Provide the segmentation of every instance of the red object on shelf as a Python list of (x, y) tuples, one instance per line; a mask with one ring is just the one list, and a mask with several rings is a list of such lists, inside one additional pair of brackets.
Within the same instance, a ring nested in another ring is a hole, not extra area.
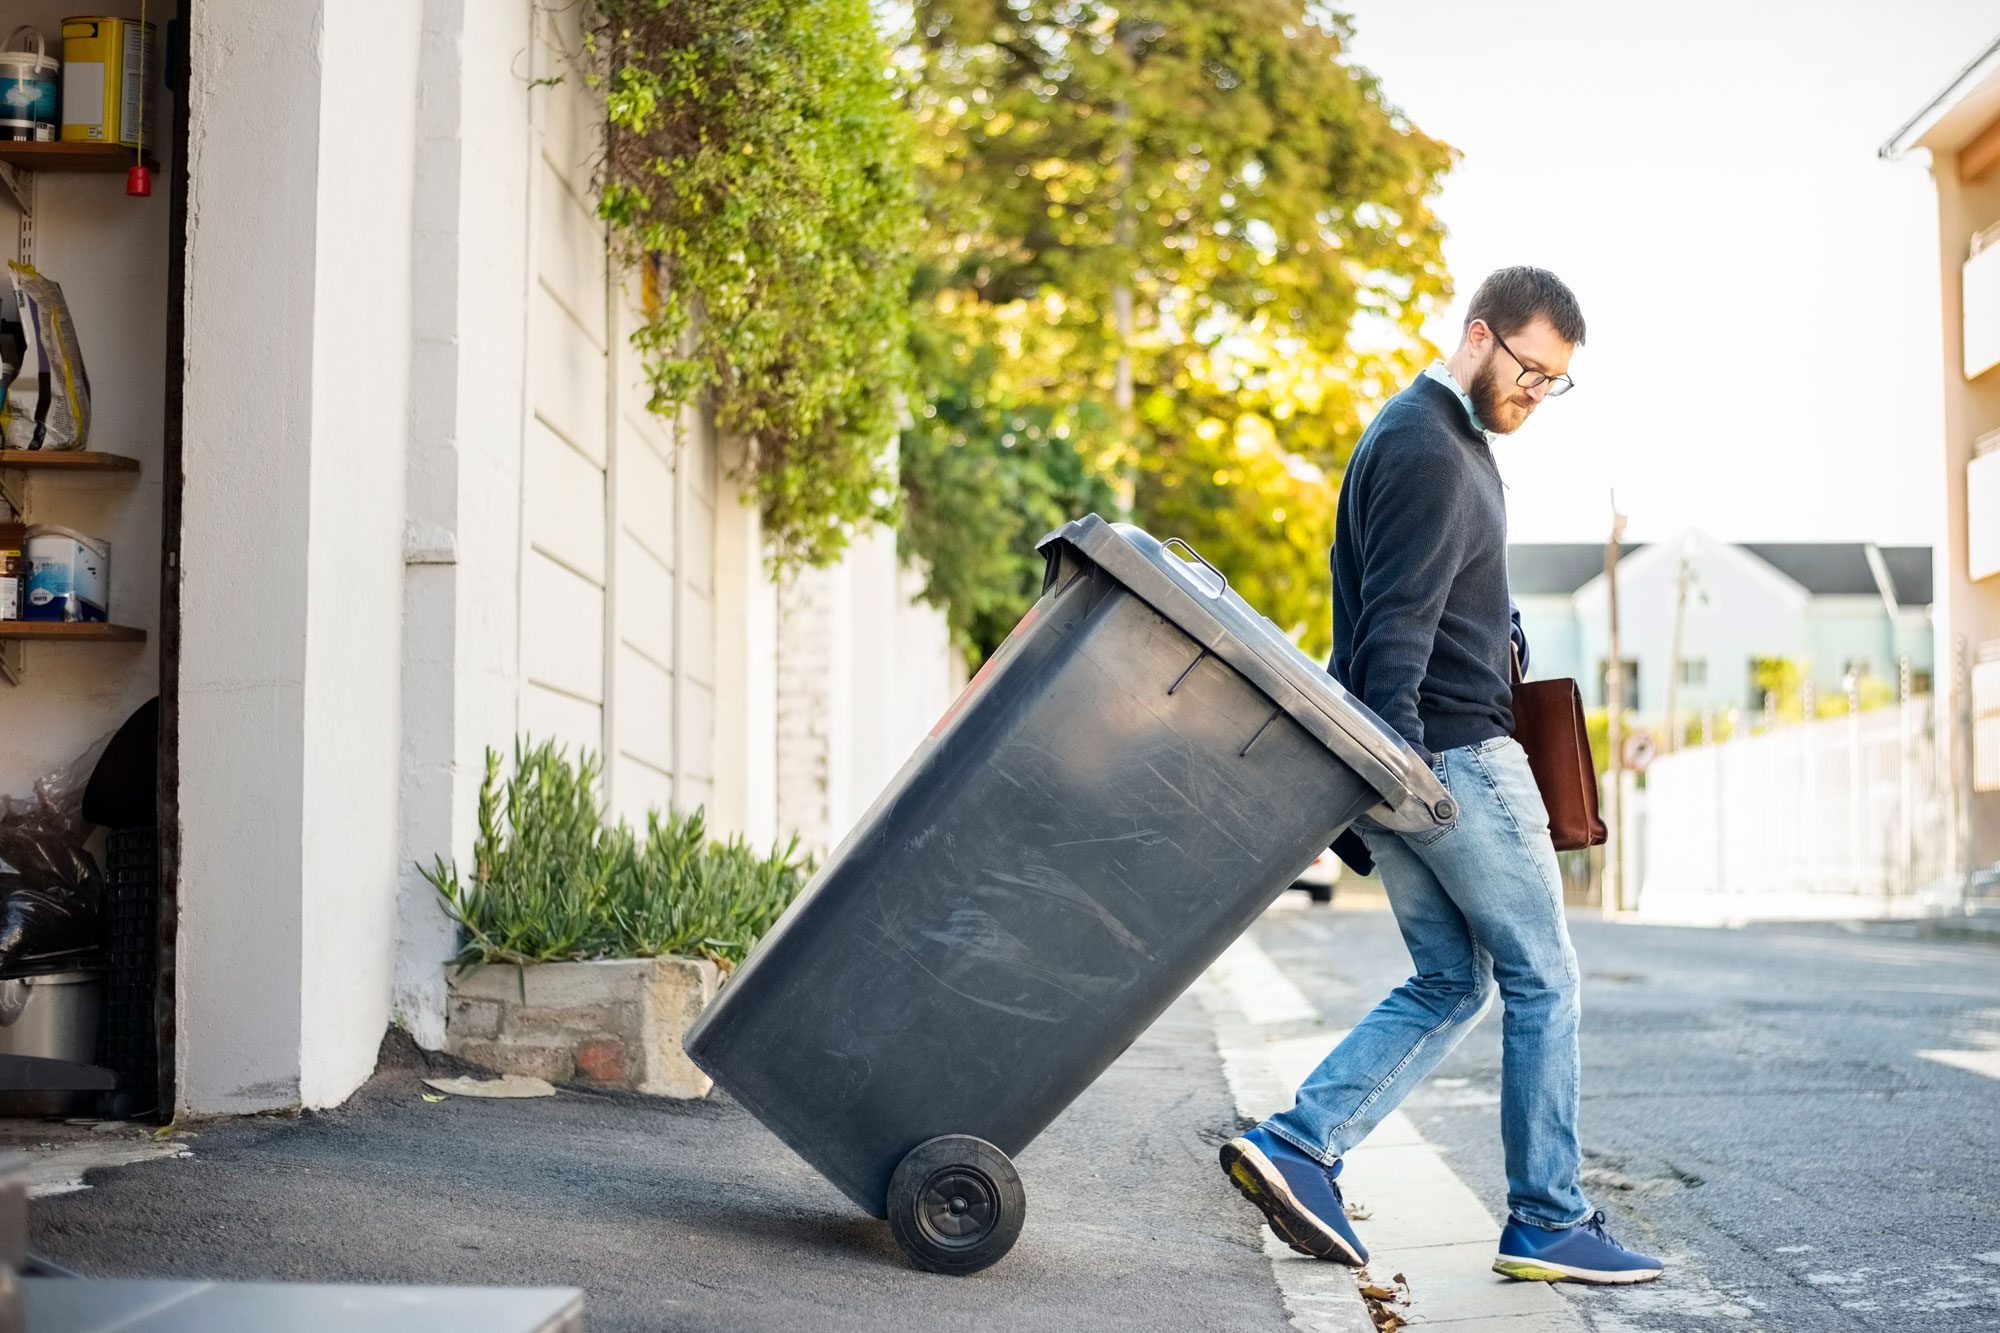
[(149, 197), (152, 192), (151, 172), (142, 164), (136, 164), (129, 169), (126, 190), (127, 196), (140, 197)]

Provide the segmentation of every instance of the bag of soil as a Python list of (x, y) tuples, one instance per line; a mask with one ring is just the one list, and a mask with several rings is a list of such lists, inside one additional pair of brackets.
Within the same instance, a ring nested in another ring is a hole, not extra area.
[(85, 449), (90, 415), (90, 390), (72, 319), (59, 285), (27, 264), (10, 262), (24, 346), (19, 373), (8, 387), (4, 407), (0, 407), (0, 434), (6, 448), (57, 451)]

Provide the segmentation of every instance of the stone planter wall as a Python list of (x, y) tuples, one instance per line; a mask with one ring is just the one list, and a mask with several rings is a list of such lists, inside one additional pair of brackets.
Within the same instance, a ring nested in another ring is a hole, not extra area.
[(472, 970), (448, 970), (449, 996), (445, 1048), (449, 1053), (495, 1070), (564, 1082), (625, 1089), (679, 1098), (705, 1098), (713, 1084), (682, 1052), (682, 1037), (717, 990), (720, 970), (711, 962), (684, 957), (522, 965), (492, 964)]

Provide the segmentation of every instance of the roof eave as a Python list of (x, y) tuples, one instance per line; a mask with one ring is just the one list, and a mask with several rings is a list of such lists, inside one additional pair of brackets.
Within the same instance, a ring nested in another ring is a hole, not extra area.
[(1878, 150), (1878, 155), (1885, 160), (1898, 160), (1916, 147), (1936, 147), (1925, 141), (1961, 102), (1990, 79), (2000, 79), (2000, 37), (1993, 42), (1920, 110)]

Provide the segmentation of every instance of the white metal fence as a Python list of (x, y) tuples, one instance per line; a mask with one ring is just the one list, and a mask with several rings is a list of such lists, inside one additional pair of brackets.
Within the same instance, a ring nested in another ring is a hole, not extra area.
[(1954, 815), (1947, 756), (1940, 754), (1934, 700), (1921, 696), (1887, 708), (1792, 726), (1661, 756), (1647, 768), (1644, 793), (1628, 813), (1639, 872), (1635, 906), (1649, 918), (1698, 921), (1921, 915), (1955, 899)]

